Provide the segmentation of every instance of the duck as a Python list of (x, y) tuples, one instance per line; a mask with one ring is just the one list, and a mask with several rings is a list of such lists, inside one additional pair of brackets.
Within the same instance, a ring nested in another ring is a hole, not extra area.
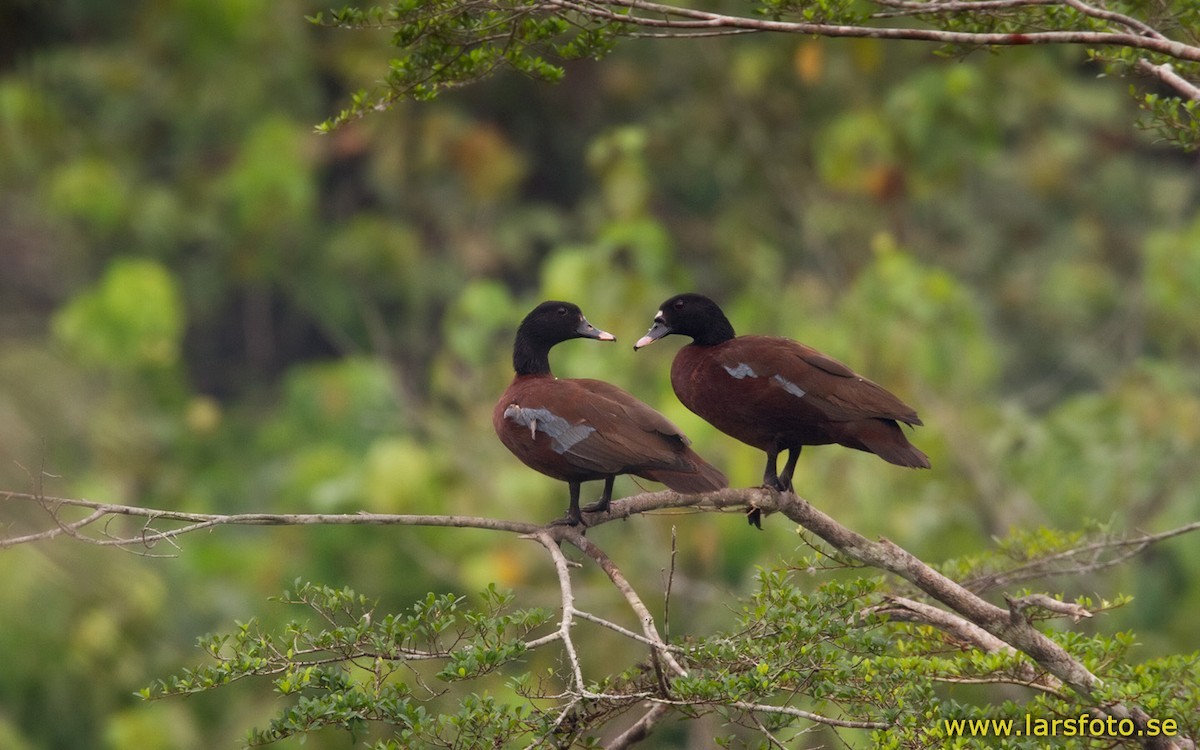
[[(635, 351), (674, 333), (692, 340), (678, 351), (671, 367), (671, 383), (676, 396), (689, 409), (722, 432), (767, 454), (762, 485), (782, 492), (791, 491), (793, 474), (803, 446), (836, 444), (874, 454), (888, 462), (903, 467), (928, 469), (931, 465), (927, 455), (911, 443), (899, 425), (922, 426), (916, 411), (878, 384), (862, 376), (843, 363), (811, 347), (788, 338), (758, 335), (738, 335), (717, 302), (699, 293), (683, 293), (663, 301), (648, 332), (634, 344)], [(754, 508), (747, 515), (751, 524), (761, 529), (760, 513)], [(783, 471), (777, 471), (778, 455), (788, 452)]]
[[(591, 325), (576, 304), (551, 299), (538, 305), (519, 323), (513, 347), (514, 378), (493, 409), (493, 427), (501, 442), (526, 465), (543, 474), (569, 484), (569, 504), (566, 516), (550, 524), (585, 525), (582, 512), (599, 513), (609, 510), (615, 477), (628, 474), (664, 484), (670, 489), (690, 495), (728, 487), (726, 476), (692, 450), (690, 440), (662, 414), (617, 386), (601, 380), (554, 377), (549, 362), (549, 350), (558, 343), (576, 338), (615, 342), (615, 336)], [(604, 480), (602, 495), (596, 502), (580, 508), (581, 483), (593, 480)]]

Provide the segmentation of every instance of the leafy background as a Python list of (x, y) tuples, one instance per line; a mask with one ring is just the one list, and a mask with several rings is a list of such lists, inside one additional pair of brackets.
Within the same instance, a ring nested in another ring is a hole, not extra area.
[[(837, 356), (913, 403), (927, 423), (913, 438), (933, 459), (933, 472), (903, 471), (864, 454), (829, 447), (806, 451), (797, 474), (801, 493), (865, 535), (885, 535), (933, 563), (975, 554), (1014, 529), (1162, 530), (1198, 517), (1200, 422), (1200, 220), (1195, 159), (1138, 133), (1124, 84), (1103, 78), (1073, 50), (1016, 50), (949, 61), (916, 44), (773, 38), (627, 44), (602, 63), (573, 63), (558, 87), (507, 77), (357, 122), (325, 137), (313, 130), (387, 59), (386, 34), (321, 29), (304, 22), (316, 3), (176, 0), (100, 5), (77, 1), (5, 4), (0, 16), (0, 488), (201, 512), (454, 512), (546, 521), (562, 513), (566, 488), (519, 465), (493, 437), (490, 407), (507, 382), (514, 324), (541, 298), (573, 299), (620, 343), (568, 342), (554, 351), (556, 373), (610, 379), (663, 410), (740, 486), (759, 482), (762, 457), (690, 416), (671, 395), (667, 375), (674, 342), (631, 352), (661, 299), (691, 288), (719, 297), (739, 331), (789, 335)], [(375, 528), (224, 529), (142, 557), (63, 541), (0, 552), (0, 747), (232, 748), (278, 704), (268, 685), (240, 684), (217, 694), (145, 704), (133, 694), (154, 679), (200, 659), (196, 637), (255, 613), (269, 624), (297, 614), (268, 600), (300, 578), (355, 587), (395, 612), (431, 590), (470, 593), (496, 582), (529, 606), (556, 606), (553, 573), (535, 545), (474, 530)], [(639, 518), (595, 532), (643, 591), (661, 591), (673, 528), (679, 545), (671, 630), (704, 633), (731, 620), (735, 596), (752, 588), (756, 565), (794, 556), (801, 540), (778, 518), (756, 533), (740, 517), (683, 513)], [(1133, 594), (1134, 603), (1077, 628), (1137, 632), (1136, 659), (1195, 649), (1200, 549), (1179, 539), (1105, 575), (1051, 582), (1069, 596)], [(594, 603), (613, 597), (596, 571), (579, 574), (579, 598)], [(5, 502), (6, 533), (35, 529), (39, 514)], [(702, 747), (707, 726), (668, 730), (661, 742)], [(607, 669), (611, 651), (584, 653), (585, 671)], [(345, 736), (315, 737), (309, 747), (345, 747)]]

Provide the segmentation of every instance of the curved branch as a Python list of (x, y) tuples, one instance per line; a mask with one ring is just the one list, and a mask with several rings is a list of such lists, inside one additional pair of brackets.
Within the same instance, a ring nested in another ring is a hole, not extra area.
[(1168, 38), (1152, 27), (1130, 16), (1105, 9), (1092, 6), (1079, 0), (1064, 0), (1065, 4), (1077, 10), (1084, 15), (1102, 20), (1125, 27), (1135, 33), (1141, 34), (1154, 39), (1166, 40)]

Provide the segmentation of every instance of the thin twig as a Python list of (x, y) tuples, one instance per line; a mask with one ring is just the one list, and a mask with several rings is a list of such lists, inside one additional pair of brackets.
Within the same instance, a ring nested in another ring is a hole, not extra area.
[(664, 596), (663, 619), (663, 639), (665, 643), (670, 643), (670, 602), (672, 589), (675, 573), (677, 550), (677, 527), (672, 524), (671, 531), (671, 540), (670, 563), (666, 578)]
[[(111, 514), (108, 510), (98, 509), (87, 517), (68, 524), (59, 524), (56, 528), (41, 532), (22, 536), (0, 539), (0, 549), (34, 542), (45, 541), (64, 534), (74, 537), (79, 538), (75, 532)], [(52, 516), (57, 520), (58, 515), (52, 512)]]
[(1161, 40), (1168, 40), (1166, 36), (1147, 24), (1133, 17), (1113, 11), (1089, 5), (1081, 0), (1063, 0), (1067, 5), (1090, 17), (1100, 19), (1126, 28), (1137, 33), (1142, 34), (1150, 38)]
[(730, 704), (732, 707), (751, 712), (782, 714), (834, 727), (861, 729), (888, 729), (892, 724), (880, 721), (868, 721), (840, 719), (819, 714), (788, 706), (781, 706), (735, 701)]
[(960, 684), (977, 685), (996, 684), (1035, 689), (1057, 697), (1062, 698), (1062, 693), (1051, 689), (1039, 683), (1027, 681), (1021, 678), (1013, 677), (981, 677), (975, 678), (940, 675), (933, 675), (929, 678), (937, 682), (951, 684)]
[[(589, 621), (609, 629), (621, 635), (649, 646), (657, 648), (658, 643), (644, 636), (630, 630), (610, 621), (585, 611), (575, 609), (574, 615), (580, 619)], [(670, 650), (677, 653), (684, 653), (684, 648), (666, 643), (666, 647)]]
[[(56, 524), (56, 528), (29, 535), (0, 539), (0, 549), (32, 542), (44, 541), (65, 535), (98, 546), (139, 547), (150, 549), (159, 541), (168, 540), (203, 529), (229, 525), (402, 525), (471, 528), (526, 534), (534, 534), (544, 527), (532, 523), (471, 516), (380, 514), (362, 512), (351, 514), (277, 514), (267, 513), (211, 514), (177, 511), (104, 503), (72, 498), (52, 497), (24, 492), (2, 491), (0, 501), (33, 501), (43, 506)], [(135, 536), (117, 537), (105, 534), (106, 538), (85, 537), (79, 532), (97, 521), (116, 516), (141, 517), (147, 522)], [(68, 523), (61, 522), (61, 509), (73, 507), (94, 511), (85, 518)], [(166, 530), (154, 530), (150, 525), (160, 521), (182, 522), (184, 526)]]

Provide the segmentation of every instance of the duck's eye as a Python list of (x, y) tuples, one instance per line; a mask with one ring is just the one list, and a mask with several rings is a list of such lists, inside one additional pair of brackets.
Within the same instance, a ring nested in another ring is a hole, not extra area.
[(568, 311), (565, 307), (558, 307), (556, 311), (559, 316), (563, 316), (567, 315)]
[(682, 300), (676, 300), (673, 305), (674, 309), (679, 310), (683, 308), (686, 303)]

